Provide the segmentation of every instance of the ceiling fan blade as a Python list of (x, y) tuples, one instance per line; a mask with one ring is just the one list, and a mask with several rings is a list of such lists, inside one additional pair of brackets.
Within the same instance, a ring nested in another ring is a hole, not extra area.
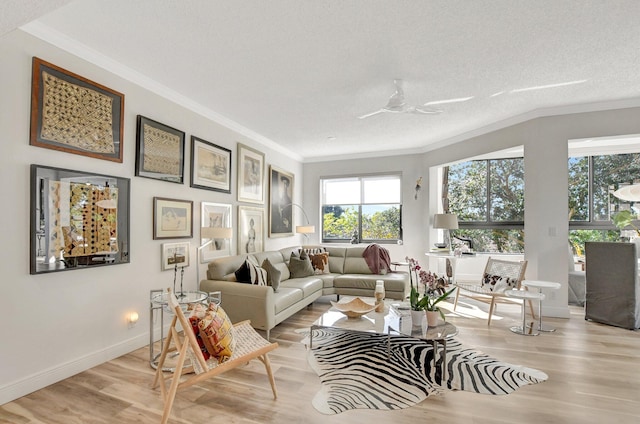
[(412, 111), (413, 113), (428, 114), (438, 114), (443, 112), (443, 110), (439, 109), (424, 107), (414, 107)]
[(384, 112), (386, 111), (382, 109), (380, 109), (374, 112), (369, 113), (358, 117), (360, 119), (364, 119)]

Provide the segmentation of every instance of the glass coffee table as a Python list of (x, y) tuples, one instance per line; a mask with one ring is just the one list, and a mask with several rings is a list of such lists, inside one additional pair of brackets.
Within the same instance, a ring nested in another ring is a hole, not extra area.
[[(457, 327), (450, 323), (446, 322), (434, 327), (428, 327), (425, 315), (419, 325), (414, 325), (408, 305), (395, 301), (385, 301), (384, 312), (378, 312), (372, 311), (359, 318), (349, 318), (344, 314), (333, 307), (323, 314), (312, 324), (309, 339), (309, 347), (313, 347), (313, 332), (314, 328), (328, 327), (342, 329), (349, 331), (371, 332), (388, 335), (387, 342), (387, 353), (390, 357), (391, 339), (392, 335), (403, 335), (427, 342), (434, 348), (434, 367), (437, 359), (439, 347), (442, 347), (442, 363), (441, 374), (444, 381), (446, 381), (446, 357), (447, 341), (459, 333)], [(359, 297), (365, 302), (373, 305), (375, 301), (373, 298)], [(341, 303), (349, 302), (355, 297), (341, 296)]]

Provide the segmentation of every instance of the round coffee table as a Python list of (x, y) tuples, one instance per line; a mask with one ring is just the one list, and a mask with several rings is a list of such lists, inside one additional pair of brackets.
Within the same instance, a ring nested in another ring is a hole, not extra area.
[(522, 326), (514, 326), (510, 327), (510, 330), (515, 333), (528, 336), (536, 336), (540, 333), (534, 331), (532, 322), (530, 326), (527, 326), (526, 321), (526, 301), (536, 300), (540, 302), (545, 299), (545, 295), (541, 293), (532, 292), (527, 290), (520, 290), (514, 289), (512, 290), (508, 290), (505, 292), (506, 296), (522, 300)]
[[(561, 284), (557, 282), (544, 281), (532, 280), (523, 280), (522, 285), (526, 287), (537, 288), (539, 293), (542, 294), (542, 289), (551, 289), (556, 290), (560, 288)], [(540, 300), (539, 303), (538, 313), (539, 317), (539, 323), (538, 330), (544, 332), (553, 332), (557, 329), (550, 327), (544, 327), (542, 323), (542, 300)]]

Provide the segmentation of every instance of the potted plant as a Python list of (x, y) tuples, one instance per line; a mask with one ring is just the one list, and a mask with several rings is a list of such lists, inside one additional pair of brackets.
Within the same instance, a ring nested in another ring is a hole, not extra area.
[[(420, 322), (414, 317), (419, 315), (414, 313), (425, 311), (427, 314), (428, 319), (431, 311), (437, 320), (438, 315), (444, 320), (446, 319), (442, 310), (436, 306), (438, 303), (446, 299), (455, 289), (455, 287), (446, 292), (446, 284), (444, 278), (440, 278), (434, 273), (423, 270), (415, 259), (406, 257), (410, 265), (410, 272), (415, 272), (416, 276), (416, 281), (415, 286), (412, 280), (410, 295), (410, 305), (412, 313), (412, 318), (414, 322)], [(424, 287), (422, 297), (420, 295), (420, 286)], [(435, 326), (433, 319), (429, 321), (429, 325)]]
[(640, 229), (633, 224), (633, 221), (638, 217), (629, 210), (623, 210), (613, 215), (612, 219), (614, 224), (618, 229), (622, 230), (626, 227), (630, 226), (635, 230), (637, 235), (640, 237)]

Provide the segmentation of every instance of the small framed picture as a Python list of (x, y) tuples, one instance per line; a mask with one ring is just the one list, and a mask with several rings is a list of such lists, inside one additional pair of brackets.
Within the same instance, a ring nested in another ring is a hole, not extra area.
[(270, 165), (269, 193), (270, 191), (269, 204), (269, 237), (281, 237), (293, 235), (293, 205), (292, 201), (294, 181), (294, 175)]
[(264, 158), (264, 154), (243, 144), (238, 143), (237, 190), (237, 201), (264, 204), (264, 177), (265, 171)]
[(209, 245), (201, 249), (200, 262), (206, 263), (217, 257), (231, 256), (232, 235), (232, 205), (228, 204), (220, 204), (216, 203), (202, 202), (201, 207), (201, 246), (210, 241)]
[(193, 202), (191, 201), (154, 197), (153, 202), (153, 239), (189, 238), (193, 237), (192, 217), (193, 215)]
[(264, 248), (264, 209), (256, 207), (238, 206), (238, 248), (239, 254), (262, 252)]
[(227, 193), (231, 193), (231, 161), (232, 155), (230, 150), (214, 144), (194, 136), (191, 136), (191, 187), (216, 191)]
[(32, 83), (31, 104), (30, 145), (121, 163), (123, 159), (124, 94), (118, 92), (33, 56), (32, 63)]
[(189, 266), (189, 262), (190, 242), (181, 242), (177, 243), (162, 243), (162, 271), (183, 267)]
[(176, 129), (142, 116), (138, 114), (137, 122), (135, 175), (138, 176), (182, 184), (184, 180), (184, 163), (185, 133)]

